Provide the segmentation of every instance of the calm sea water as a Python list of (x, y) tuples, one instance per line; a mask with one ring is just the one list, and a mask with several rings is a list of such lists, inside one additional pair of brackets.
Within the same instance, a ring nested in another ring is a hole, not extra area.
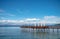
[(0, 27), (0, 39), (60, 39), (60, 32), (55, 32), (57, 31), (53, 32), (38, 32), (31, 30), (30, 31), (21, 29), (20, 27)]

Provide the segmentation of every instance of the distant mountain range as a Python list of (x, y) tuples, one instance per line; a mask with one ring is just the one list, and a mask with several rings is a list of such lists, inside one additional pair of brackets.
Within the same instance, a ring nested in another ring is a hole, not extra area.
[(60, 26), (60, 24), (55, 24), (55, 26)]
[[(15, 27), (26, 26), (35, 26), (33, 24), (29, 25), (25, 24), (27, 25), (11, 25), (7, 24), (9, 25), (0, 25), (0, 27)], [(60, 26), (60, 24), (46, 24), (46, 26)], [(37, 24), (36, 26), (38, 26)]]

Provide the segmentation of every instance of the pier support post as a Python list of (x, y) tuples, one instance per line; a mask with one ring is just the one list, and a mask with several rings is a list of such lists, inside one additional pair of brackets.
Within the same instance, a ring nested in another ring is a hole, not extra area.
[(44, 31), (45, 33), (45, 29), (44, 27)]
[(54, 29), (53, 27), (53, 31), (54, 33)]
[(34, 31), (34, 28), (33, 29)]
[(57, 29), (57, 34), (58, 32), (58, 27)]

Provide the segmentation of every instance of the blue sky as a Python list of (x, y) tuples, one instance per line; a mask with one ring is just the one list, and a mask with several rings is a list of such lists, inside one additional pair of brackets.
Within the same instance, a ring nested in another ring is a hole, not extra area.
[(49, 16), (47, 17), (52, 16), (50, 17), (57, 16), (59, 19), (60, 15), (60, 0), (0, 0), (0, 20), (19, 20), (27, 18), (38, 18), (42, 19), (46, 16)]
[(1, 13), (0, 11), (0, 14), (9, 14), (16, 15), (12, 17), (5, 15), (0, 16), (0, 17), (4, 17), (8, 19), (15, 19), (28, 18), (42, 18), (44, 16), (52, 16), (52, 15), (56, 16), (60, 16), (60, 6), (59, 8), (60, 4), (60, 0), (0, 0), (0, 9), (1, 9), (6, 12)]

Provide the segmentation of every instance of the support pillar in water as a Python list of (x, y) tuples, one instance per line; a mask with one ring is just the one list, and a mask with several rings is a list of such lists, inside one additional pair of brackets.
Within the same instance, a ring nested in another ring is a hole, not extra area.
[(45, 28), (43, 28), (42, 31), (45, 32)]
[(57, 27), (57, 31), (58, 33), (58, 29)]
[(33, 30), (34, 32), (34, 27)]
[(53, 27), (53, 31), (54, 33), (54, 29)]

